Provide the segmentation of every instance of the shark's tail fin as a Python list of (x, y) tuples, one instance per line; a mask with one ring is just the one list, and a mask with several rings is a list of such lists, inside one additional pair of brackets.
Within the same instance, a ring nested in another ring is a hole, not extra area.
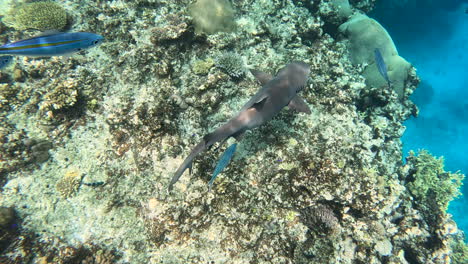
[(215, 131), (204, 136), (202, 141), (196, 145), (189, 155), (180, 166), (174, 175), (169, 185), (168, 189), (170, 192), (173, 188), (173, 185), (177, 182), (187, 168), (191, 169), (193, 160), (197, 155), (217, 142), (221, 142), (224, 143), (228, 138), (232, 136), (237, 138), (245, 132), (245, 129), (241, 126), (239, 126), (235, 120), (231, 120), (231, 121), (227, 123), (215, 130)]
[(169, 192), (173, 189), (173, 185), (177, 182), (187, 168), (189, 168), (191, 173), (192, 163), (193, 159), (200, 153), (206, 149), (207, 147), (204, 140), (203, 140), (199, 143), (198, 143), (181, 165), (175, 173), (168, 187)]

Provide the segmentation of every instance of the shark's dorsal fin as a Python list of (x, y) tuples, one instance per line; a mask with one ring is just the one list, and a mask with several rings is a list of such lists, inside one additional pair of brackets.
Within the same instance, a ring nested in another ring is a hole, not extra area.
[(303, 112), (309, 114), (311, 114), (311, 110), (310, 109), (303, 99), (299, 96), (297, 95), (289, 102), (288, 107), (291, 109), (293, 109), (299, 112)]
[(250, 71), (256, 78), (261, 84), (262, 85), (264, 85), (270, 81), (273, 77), (272, 75), (264, 72), (252, 69)]

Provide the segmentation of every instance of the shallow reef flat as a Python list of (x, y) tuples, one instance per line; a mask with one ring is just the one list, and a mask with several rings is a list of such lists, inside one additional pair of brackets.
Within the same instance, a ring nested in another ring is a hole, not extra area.
[[(408, 98), (420, 82), (415, 69), (399, 55), (391, 38), (379, 23), (364, 14), (373, 8), (374, 1), (316, 1), (137, 0), (133, 1), (59, 1), (66, 12), (70, 30), (93, 32), (106, 37), (103, 44), (67, 58), (39, 58), (17, 57), (12, 65), (0, 71), (0, 242), (0, 263), (382, 263), (467, 263), (468, 249), (456, 224), (446, 212), (448, 202), (457, 195), (463, 175), (443, 171), (443, 161), (425, 152), (412, 154), (403, 165), (401, 137), (405, 128), (402, 122), (419, 111)], [(207, 184), (219, 156), (229, 144), (211, 148), (195, 160), (192, 174), (185, 173), (170, 193), (167, 188), (173, 174), (191, 149), (201, 138), (231, 118), (260, 87), (248, 69), (255, 69), (274, 74), (291, 61), (304, 61), (311, 66), (310, 79), (301, 94), (311, 109), (311, 115), (284, 110), (272, 120), (248, 133), (239, 141), (234, 159), (216, 180), (210, 193)], [(34, 29), (20, 30), (0, 21), (0, 42), (14, 41), (39, 34)], [(387, 65), (391, 86), (379, 74), (373, 58), (374, 48), (380, 48)]]

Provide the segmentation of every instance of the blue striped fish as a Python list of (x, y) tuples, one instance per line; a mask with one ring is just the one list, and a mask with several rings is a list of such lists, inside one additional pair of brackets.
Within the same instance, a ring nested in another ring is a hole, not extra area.
[(375, 59), (376, 64), (378, 69), (380, 73), (384, 78), (387, 82), (389, 87), (390, 87), (390, 82), (387, 71), (387, 67), (384, 60), (382, 55), (379, 49), (377, 47), (374, 51)]
[(219, 173), (221, 173), (224, 168), (228, 165), (234, 154), (238, 143), (234, 143), (226, 149), (224, 153), (223, 153), (216, 166), (211, 178), (209, 182), (209, 190), (210, 192), (214, 181)]
[(80, 51), (87, 48), (94, 46), (102, 42), (103, 38), (102, 36), (92, 33), (82, 32), (75, 32), (73, 33), (57, 33), (39, 36), (7, 44), (0, 47), (0, 55), (13, 55), (39, 57), (58, 56)]
[(6, 55), (8, 56), (0, 56), (0, 69), (1, 69), (9, 65), (13, 60), (13, 56), (12, 56)]

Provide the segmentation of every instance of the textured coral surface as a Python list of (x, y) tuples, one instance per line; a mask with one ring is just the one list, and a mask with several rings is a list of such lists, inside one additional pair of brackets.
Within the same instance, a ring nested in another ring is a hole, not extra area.
[[(100, 33), (107, 39), (102, 45), (67, 58), (19, 58), (0, 74), (0, 181), (2, 185), (0, 196), (1, 216), (0, 263), (380, 263), (465, 263), (467, 250), (456, 225), (445, 211), (448, 194), (444, 190), (456, 190), (458, 183), (449, 180), (462, 176), (443, 172), (441, 164), (426, 157), (413, 157), (403, 166), (400, 138), (404, 130), (402, 122), (418, 110), (408, 98), (419, 82), (414, 68), (408, 69), (400, 93), (365, 81), (365, 65), (351, 63), (350, 40), (337, 29), (353, 13), (371, 10), (374, 1), (265, 1), (241, 0), (232, 2), (234, 31), (199, 31), (188, 0), (66, 1), (62, 5), (72, 17), (72, 30)], [(249, 132), (239, 141), (235, 158), (214, 183), (212, 191), (208, 193), (208, 182), (219, 156), (228, 145), (216, 146), (199, 156), (194, 163), (192, 175), (185, 173), (170, 194), (166, 189), (174, 172), (194, 145), (204, 136), (231, 118), (260, 87), (247, 69), (257, 69), (273, 74), (287, 63), (299, 60), (311, 65), (310, 79), (301, 95), (312, 110), (310, 115), (286, 110), (264, 125)], [(14, 41), (37, 34), (33, 31), (17, 31), (0, 23), (1, 39)], [(429, 178), (439, 180), (445, 187), (416, 185)], [(424, 174), (420, 169), (436, 163), (437, 173)], [(431, 203), (420, 191), (428, 192), (443, 205)]]

